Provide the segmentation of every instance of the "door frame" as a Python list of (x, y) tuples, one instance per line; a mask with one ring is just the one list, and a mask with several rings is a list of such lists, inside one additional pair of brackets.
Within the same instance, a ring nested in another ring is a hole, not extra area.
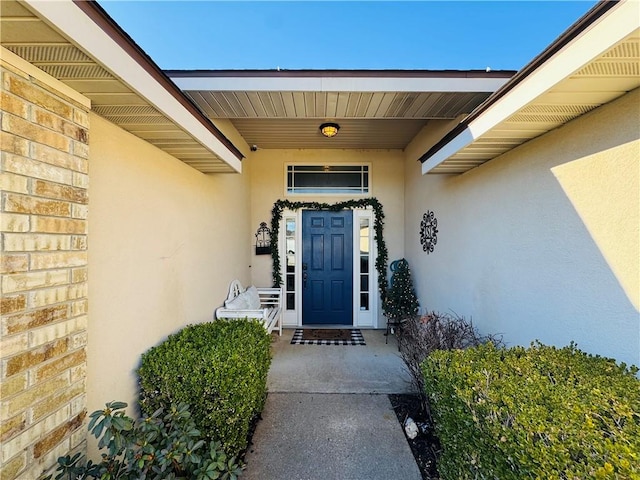
[[(352, 289), (353, 301), (353, 328), (378, 328), (379, 322), (379, 307), (378, 274), (375, 264), (377, 257), (377, 248), (374, 231), (375, 213), (371, 207), (351, 209), (353, 217), (353, 285)], [(302, 327), (302, 221), (302, 210), (311, 210), (302, 208), (297, 210), (283, 209), (278, 238), (279, 251), (283, 252), (282, 258), (283, 263), (284, 301), (283, 323), (284, 327)], [(369, 264), (368, 289), (369, 293), (369, 310), (360, 310), (360, 235), (360, 219), (368, 220)], [(287, 258), (286, 253), (286, 224), (287, 220), (294, 220), (296, 225), (295, 234), (293, 238), (295, 245), (294, 303), (296, 308), (292, 310), (287, 310), (286, 299), (287, 290), (286, 267)]]
[[(301, 308), (302, 312), (302, 322), (304, 326), (317, 325), (352, 327), (354, 322), (353, 294), (354, 288), (353, 282), (355, 277), (353, 273), (354, 263), (353, 230), (353, 209), (342, 209), (337, 211), (309, 209), (302, 209), (302, 271), (303, 283)], [(322, 300), (315, 310), (314, 305), (320, 292), (315, 292), (314, 283), (319, 282)], [(341, 281), (342, 287), (338, 290), (334, 291), (333, 281)], [(322, 237), (320, 245), (313, 241), (318, 237)], [(336, 235), (341, 240), (335, 244)], [(336, 260), (342, 267), (336, 268)], [(305, 277), (308, 277), (307, 284), (305, 288)]]

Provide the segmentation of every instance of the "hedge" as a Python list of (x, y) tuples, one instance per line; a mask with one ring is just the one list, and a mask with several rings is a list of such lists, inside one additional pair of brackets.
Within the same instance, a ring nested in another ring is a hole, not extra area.
[(143, 354), (141, 365), (138, 371), (141, 391), (140, 402), (143, 412), (150, 415), (157, 409), (175, 403), (188, 403), (195, 423), (207, 439), (220, 441), (225, 452), (232, 457), (240, 454), (246, 447), (251, 424), (263, 409), (266, 396), (266, 379), (271, 360), (270, 351), (270, 337), (262, 325), (254, 320), (219, 320), (215, 322), (188, 326), (162, 343)]
[(490, 344), (463, 350), (434, 352), (422, 365), (426, 389), (437, 434), (444, 448), (437, 467), (443, 480), (476, 479), (640, 479), (640, 381), (636, 376), (639, 369), (616, 364), (613, 360), (586, 354), (572, 345), (562, 348), (550, 347), (537, 343), (528, 348), (499, 349)]

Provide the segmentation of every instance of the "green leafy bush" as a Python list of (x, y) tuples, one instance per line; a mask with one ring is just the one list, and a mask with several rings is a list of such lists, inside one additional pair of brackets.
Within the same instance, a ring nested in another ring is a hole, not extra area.
[(434, 352), (423, 363), (424, 382), (435, 423), (435, 430), (444, 448), (438, 467), (442, 479), (587, 479), (640, 479), (640, 380), (635, 376), (639, 369), (617, 364), (612, 360), (586, 354), (572, 345), (560, 349), (536, 343), (527, 349), (518, 347), (505, 350), (488, 344), (464, 350)]
[(87, 462), (81, 453), (59, 457), (56, 480), (66, 479), (71, 480), (89, 479), (112, 480), (139, 480), (143, 479), (156, 480), (182, 479), (205, 480), (235, 480), (241, 473), (241, 469), (234, 458), (228, 458), (217, 442), (212, 442), (208, 447), (200, 432), (196, 428), (190, 415), (188, 405), (184, 404), (178, 406), (172, 405), (165, 412), (161, 409), (136, 421), (124, 413), (127, 404), (123, 402), (109, 402), (105, 409), (95, 411), (90, 415), (89, 430), (99, 440), (98, 447), (103, 451), (101, 463), (94, 464), (91, 460)]
[(140, 402), (143, 412), (149, 414), (164, 405), (184, 402), (190, 405), (195, 424), (209, 440), (220, 441), (225, 452), (232, 457), (240, 454), (246, 447), (250, 428), (253, 421), (262, 411), (266, 397), (266, 379), (271, 360), (270, 351), (270, 338), (262, 324), (254, 320), (219, 320), (215, 322), (188, 326), (162, 343), (143, 354), (139, 373), (141, 387)]

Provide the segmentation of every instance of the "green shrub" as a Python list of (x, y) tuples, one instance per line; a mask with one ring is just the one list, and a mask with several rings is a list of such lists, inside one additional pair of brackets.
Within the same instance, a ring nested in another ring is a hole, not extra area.
[(266, 380), (270, 362), (270, 337), (262, 325), (254, 320), (219, 320), (215, 322), (188, 326), (162, 343), (143, 354), (141, 366), (138, 372), (140, 379), (140, 404), (144, 413), (149, 414), (163, 406), (175, 403), (189, 403), (196, 427), (210, 440), (220, 441), (225, 452), (230, 456), (236, 456), (246, 448), (250, 427), (254, 419), (263, 409), (266, 396)]
[[(183, 404), (178, 406), (170, 405), (166, 412), (158, 410), (153, 415), (136, 420), (126, 415), (124, 411), (128, 404), (122, 402), (111, 402), (106, 404), (106, 408), (94, 412), (90, 415), (89, 430), (99, 441), (97, 446), (104, 451), (101, 462), (94, 464), (91, 460), (87, 461), (81, 453), (59, 457), (56, 480), (98, 479), (103, 480), (160, 480), (169, 479), (214, 480), (236, 480), (242, 472), (234, 457), (229, 459), (216, 441), (208, 446), (195, 426), (189, 411), (189, 405)], [(50, 475), (45, 479), (50, 480)]]
[(637, 368), (618, 365), (612, 360), (585, 354), (572, 345), (560, 349), (535, 343), (528, 349), (520, 347), (504, 350), (489, 344), (463, 350), (433, 352), (423, 363), (424, 382), (435, 423), (436, 432), (444, 448), (438, 467), (442, 479), (584, 479), (589, 478), (640, 479), (640, 381), (636, 376)]

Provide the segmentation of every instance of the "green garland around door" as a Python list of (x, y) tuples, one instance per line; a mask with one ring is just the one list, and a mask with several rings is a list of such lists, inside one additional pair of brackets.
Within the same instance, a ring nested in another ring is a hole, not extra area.
[(348, 209), (371, 207), (375, 213), (374, 226), (374, 236), (377, 246), (378, 253), (375, 264), (378, 275), (378, 288), (383, 305), (386, 299), (387, 291), (386, 275), (388, 259), (388, 253), (383, 237), (384, 213), (381, 203), (374, 197), (362, 199), (352, 200), (331, 204), (315, 202), (295, 202), (287, 200), (279, 200), (275, 202), (272, 211), (271, 229), (273, 242), (272, 241), (273, 285), (278, 288), (282, 283), (281, 264), (277, 239), (283, 212), (286, 209), (290, 210), (307, 209), (337, 211)]

